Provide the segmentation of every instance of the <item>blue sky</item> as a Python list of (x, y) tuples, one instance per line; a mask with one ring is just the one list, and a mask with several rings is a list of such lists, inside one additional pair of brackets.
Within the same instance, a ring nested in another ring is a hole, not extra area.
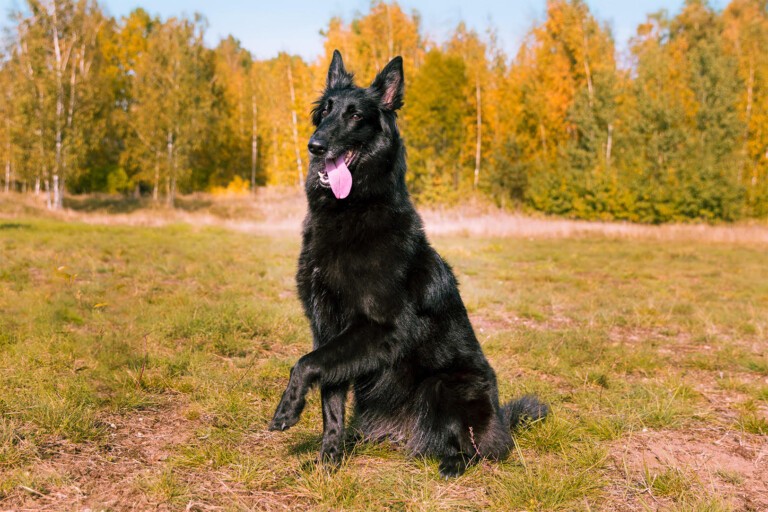
[[(101, 0), (101, 3), (112, 16), (122, 16), (140, 5), (151, 13), (166, 16), (199, 12), (205, 15), (209, 23), (207, 41), (213, 45), (231, 33), (259, 58), (271, 57), (282, 51), (298, 54), (309, 60), (313, 60), (322, 52), (322, 39), (318, 32), (324, 28), (331, 16), (339, 16), (348, 21), (357, 12), (365, 12), (370, 4), (370, 0), (334, 0), (326, 2), (315, 0), (279, 0), (275, 1), (251, 0), (221, 0), (217, 2), (198, 0)], [(460, 20), (464, 20), (470, 26), (483, 33), (490, 21), (497, 29), (501, 42), (509, 55), (513, 55), (528, 29), (538, 20), (543, 19), (545, 0), (475, 0), (469, 1), (447, 0), (401, 0), (399, 4), (409, 11), (415, 9), (421, 14), (424, 31), (432, 40), (443, 41)], [(594, 15), (611, 26), (619, 47), (623, 48), (647, 13), (665, 9), (675, 14), (684, 0), (586, 0)], [(0, 12), (5, 19), (2, 25), (7, 26), (7, 13), (13, 8), (24, 4), (19, 0), (0, 0)], [(726, 0), (713, 0), (713, 5), (721, 8)]]

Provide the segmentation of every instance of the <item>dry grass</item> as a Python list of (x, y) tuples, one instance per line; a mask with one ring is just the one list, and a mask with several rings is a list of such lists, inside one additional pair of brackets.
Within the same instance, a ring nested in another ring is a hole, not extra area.
[[(32, 213), (68, 221), (75, 221), (98, 225), (118, 225), (156, 227), (182, 223), (197, 227), (220, 227), (243, 233), (274, 235), (298, 233), (305, 213), (305, 200), (302, 192), (295, 189), (266, 188), (259, 190), (256, 196), (232, 196), (226, 197), (198, 194), (180, 198), (176, 210), (154, 205), (148, 200), (132, 201), (110, 196), (97, 196), (69, 199), (67, 208), (61, 212), (46, 212), (41, 200), (32, 197), (6, 196), (0, 195), (0, 201), (6, 203), (0, 210), (0, 216), (7, 218)], [(696, 241), (722, 243), (747, 243), (768, 244), (768, 222), (748, 221), (730, 225), (686, 224), (644, 225), (621, 222), (604, 222), (572, 220), (529, 215), (501, 210), (475, 198), (467, 204), (457, 208), (420, 208), (428, 234), (435, 236), (461, 236), (545, 239), (599, 236), (614, 239), (671, 241)]]
[(534, 217), (513, 213), (508, 213), (499, 211), (468, 217), (460, 213), (425, 210), (423, 214), (428, 232), (434, 235), (466, 235), (486, 237), (565, 238), (571, 237), (600, 236), (615, 239), (667, 241), (700, 241), (724, 243), (768, 243), (768, 226), (756, 222), (731, 225), (675, 224), (656, 226), (627, 223), (585, 221)]

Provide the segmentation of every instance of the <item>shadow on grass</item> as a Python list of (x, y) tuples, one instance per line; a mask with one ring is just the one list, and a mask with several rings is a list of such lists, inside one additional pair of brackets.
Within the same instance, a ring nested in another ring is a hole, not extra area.
[(11, 222), (6, 223), (0, 223), (0, 230), (14, 230), (31, 229), (31, 226), (26, 224)]
[[(374, 441), (365, 439), (359, 427), (359, 418), (354, 414), (345, 428), (345, 436), (343, 444), (344, 450), (347, 455), (354, 453), (357, 449), (378, 446), (387, 446), (388, 442), (386, 440)], [(287, 451), (292, 455), (301, 455), (310, 453), (319, 454), (322, 446), (322, 433), (296, 433), (291, 440), (291, 445)]]
[[(131, 213), (141, 209), (152, 209), (163, 208), (167, 205), (164, 201), (156, 203), (150, 198), (136, 198), (131, 196), (111, 195), (101, 195), (97, 194), (85, 196), (66, 196), (63, 201), (63, 206), (72, 210), (87, 213), (99, 213), (120, 214)], [(211, 200), (195, 197), (185, 198), (177, 197), (174, 203), (176, 209), (189, 212), (193, 212), (208, 209), (214, 204)]]
[(211, 200), (195, 197), (185, 198), (177, 197), (175, 201), (175, 207), (181, 210), (192, 212), (207, 209), (212, 206), (213, 202)]
[(63, 206), (76, 211), (85, 212), (103, 212), (115, 214), (124, 213), (130, 213), (142, 208), (150, 207), (150, 203), (147, 200), (130, 197), (115, 195), (94, 195), (90, 196), (68, 196), (63, 199)]
[(296, 436), (289, 449), (289, 454), (294, 455), (301, 455), (311, 453), (319, 453), (321, 448), (322, 436), (315, 434), (303, 434), (303, 433)]

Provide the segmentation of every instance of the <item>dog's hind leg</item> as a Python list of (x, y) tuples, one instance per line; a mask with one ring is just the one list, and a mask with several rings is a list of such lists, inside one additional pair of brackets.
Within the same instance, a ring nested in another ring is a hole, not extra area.
[(323, 423), (323, 435), (320, 461), (336, 466), (340, 463), (343, 455), (343, 450), (345, 419), (345, 403), (349, 384), (345, 383), (337, 386), (321, 386), (321, 392)]
[(416, 419), (416, 427), (412, 437), (409, 441), (410, 448), (417, 453), (438, 458), (440, 474), (445, 478), (456, 477), (464, 473), (468, 466), (483, 457), (496, 455), (485, 450), (495, 451), (496, 446), (488, 446), (488, 434), (500, 429), (500, 422), (489, 391), (489, 383), (477, 375), (456, 374), (450, 375), (443, 374), (426, 379), (420, 386), (413, 403)]

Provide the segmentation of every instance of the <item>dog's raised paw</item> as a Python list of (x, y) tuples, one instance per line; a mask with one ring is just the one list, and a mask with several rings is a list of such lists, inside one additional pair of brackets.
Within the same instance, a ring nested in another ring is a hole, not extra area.
[(299, 418), (298, 416), (292, 416), (276, 413), (271, 421), (268, 426), (268, 430), (273, 431), (284, 431), (292, 427), (298, 422)]

